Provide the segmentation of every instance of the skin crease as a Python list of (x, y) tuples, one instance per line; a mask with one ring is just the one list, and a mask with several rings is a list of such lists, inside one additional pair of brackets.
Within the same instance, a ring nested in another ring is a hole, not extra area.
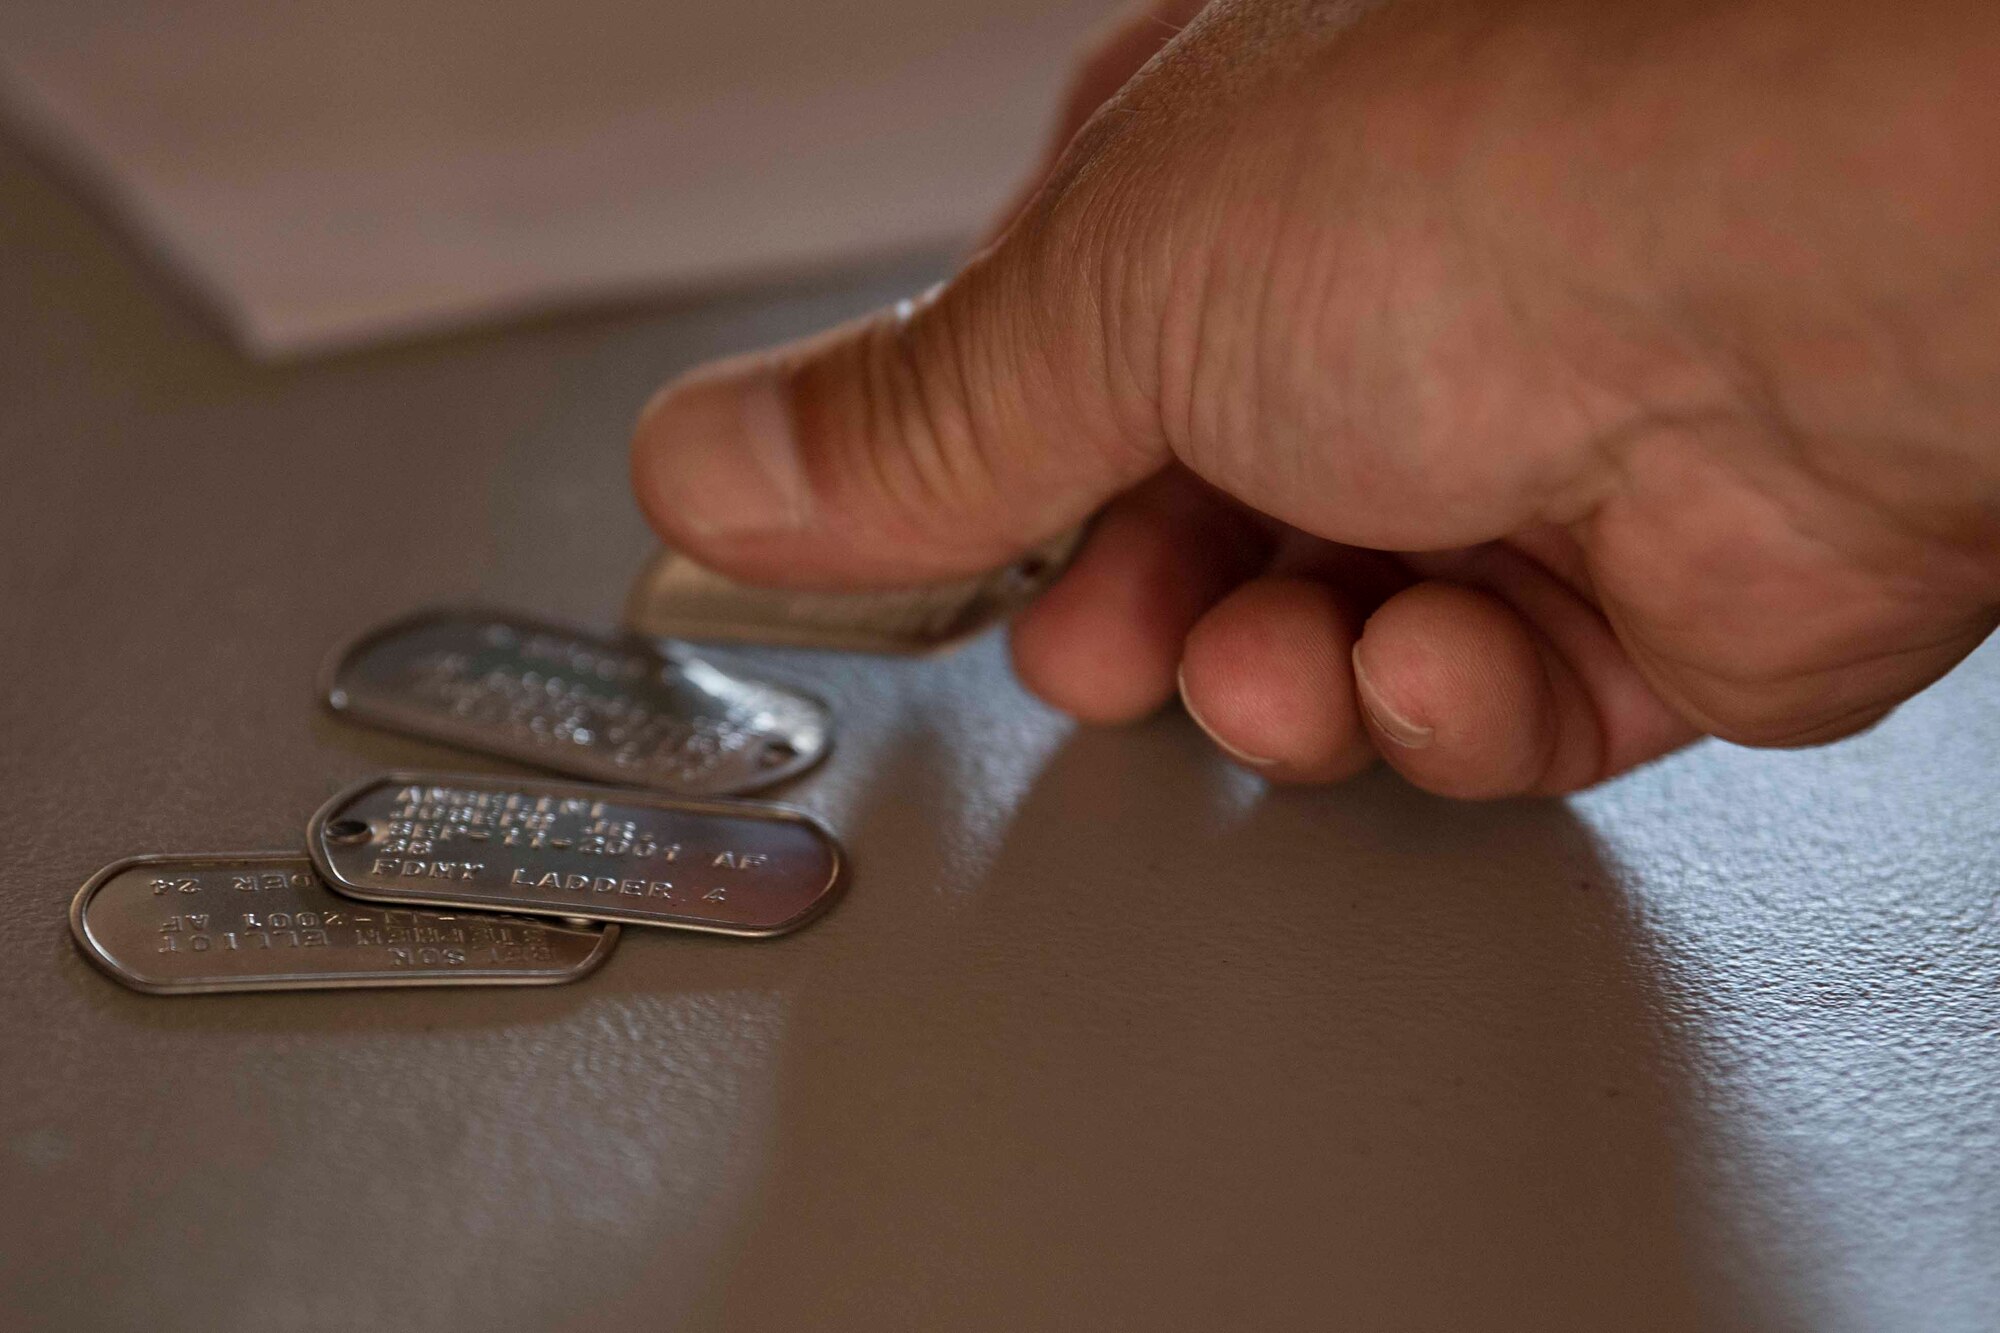
[(1708, 733), (1759, 746), (1818, 744), (1866, 727), (1944, 673), (2000, 623), (2000, 295), (1999, 10), (1952, 3), (1419, 0), (1370, 4), (1218, 0), (1167, 4), (1119, 26), (1083, 64), (1049, 157), (990, 246), (926, 299), (795, 347), (685, 377), (648, 406), (633, 441), (634, 487), (665, 540), (738, 578), (831, 587), (916, 581), (987, 568), (1102, 509), (1084, 553), (1014, 630), (1018, 673), (1041, 696), (1091, 722), (1132, 720), (1181, 695), (1230, 756), (1276, 781), (1338, 781), (1380, 756), (1422, 788), (1468, 798), (1574, 791)]

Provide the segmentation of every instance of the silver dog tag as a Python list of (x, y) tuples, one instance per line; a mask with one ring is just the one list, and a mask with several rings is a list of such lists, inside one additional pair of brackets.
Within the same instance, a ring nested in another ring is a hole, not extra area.
[(1050, 542), (1010, 566), (971, 578), (907, 588), (850, 592), (826, 592), (762, 588), (736, 583), (671, 551), (662, 551), (642, 572), (628, 593), (623, 623), (637, 635), (712, 642), (738, 642), (890, 654), (920, 654), (944, 649), (966, 640), (1027, 605), (1063, 571), (1080, 540), (1081, 530)]
[(798, 691), (738, 676), (708, 663), (633, 638), (600, 636), (518, 616), (472, 611), (426, 612), (378, 629), (341, 650), (322, 678), (322, 692), (332, 709), (366, 722), (600, 781), (651, 786), (686, 795), (732, 794), (753, 790), (799, 773), (822, 758), (830, 742), (831, 716), (825, 704)]
[(594, 970), (613, 949), (618, 928), (573, 928), (517, 917), (382, 908), (341, 899), (323, 884), (306, 857), (294, 853), (139, 856), (115, 862), (90, 879), (73, 900), (69, 921), (78, 947), (98, 967), (133, 989), (161, 994), (363, 987), (555, 984), (574, 980)]
[(681, 802), (643, 791), (497, 777), (394, 774), (361, 784), (334, 798), (311, 820), (306, 841), (314, 863), (334, 890), (365, 900), (545, 914), (749, 936), (780, 935), (805, 923), (830, 904), (841, 879), (842, 855), (831, 835), (808, 815), (786, 807), (738, 802)]

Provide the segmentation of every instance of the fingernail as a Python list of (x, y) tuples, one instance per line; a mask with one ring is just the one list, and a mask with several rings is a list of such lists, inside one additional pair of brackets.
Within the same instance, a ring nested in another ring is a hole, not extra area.
[(746, 359), (718, 366), (669, 386), (646, 405), (637, 424), (639, 483), (648, 489), (654, 511), (673, 513), (681, 530), (697, 536), (739, 537), (801, 529), (810, 518), (810, 499), (782, 377), (767, 361)]
[(1184, 709), (1195, 723), (1214, 744), (1235, 761), (1252, 768), (1268, 768), (1277, 764), (1277, 760), (1245, 752), (1221, 737), (1205, 720), (1189, 698), (1185, 678), (1184, 665), (1177, 673), (1177, 686)]
[(1357, 642), (1352, 653), (1353, 670), (1359, 697), (1363, 707), (1380, 732), (1393, 742), (1406, 748), (1417, 749), (1428, 747), (1433, 741), (1433, 728), (1415, 723), (1392, 708), (1374, 685), (1362, 663), (1361, 644)]

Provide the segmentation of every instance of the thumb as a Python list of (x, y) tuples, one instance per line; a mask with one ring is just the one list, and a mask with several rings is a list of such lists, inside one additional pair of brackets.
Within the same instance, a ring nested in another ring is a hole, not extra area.
[(1004, 237), (927, 295), (805, 342), (703, 369), (669, 386), (643, 411), (632, 445), (632, 482), (652, 526), (674, 547), (748, 581), (831, 586), (944, 578), (988, 568), (1077, 523), (1169, 460), (1160, 407), (1160, 330), (1185, 266), (1191, 223), (1184, 193), (1165, 178), (1191, 174), (1186, 149), (1165, 154), (1125, 116), (1098, 116)]
[(667, 387), (641, 414), (632, 447), (633, 487), (652, 525), (669, 544), (726, 573), (757, 582), (799, 585), (894, 584), (955, 576), (989, 568), (1086, 518), (1108, 498), (1157, 470), (1166, 460), (1152, 387), (1131, 377), (1110, 333), (1155, 327), (1158, 321), (1113, 294), (1134, 285), (1107, 280), (1106, 247), (1088, 232), (1105, 210), (1083, 204), (1072, 190), (1066, 200), (1045, 196), (1003, 240), (927, 296), (792, 346), (707, 367)]

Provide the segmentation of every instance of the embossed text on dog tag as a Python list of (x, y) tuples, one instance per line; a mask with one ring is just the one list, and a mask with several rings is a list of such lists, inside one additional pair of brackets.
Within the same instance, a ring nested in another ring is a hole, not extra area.
[(879, 653), (924, 653), (952, 646), (1002, 620), (1031, 601), (1063, 570), (1081, 537), (1075, 532), (1047, 544), (1012, 565), (973, 578), (908, 588), (851, 592), (825, 592), (751, 587), (734, 582), (670, 551), (663, 551), (645, 568), (628, 593), (623, 623), (636, 634), (708, 642), (741, 642)]
[(378, 629), (342, 650), (324, 676), (322, 691), (331, 708), (363, 721), (596, 780), (656, 787), (688, 796), (748, 792), (796, 774), (818, 761), (829, 746), (831, 719), (825, 704), (799, 691), (751, 679), (633, 637), (604, 637), (516, 616), (468, 610), (426, 612)]
[(114, 863), (88, 881), (71, 904), (71, 931), (84, 954), (110, 975), (134, 989), (163, 994), (232, 991), (408, 986), (556, 984), (580, 978), (601, 963), (614, 946), (618, 928), (574, 928), (530, 918), (387, 908), (340, 898), (325, 886), (306, 857), (295, 853), (138, 856)]
[(830, 903), (842, 876), (842, 854), (828, 831), (802, 812), (765, 803), (677, 801), (651, 792), (500, 777), (394, 774), (366, 782), (334, 798), (312, 820), (307, 837), (310, 854), (326, 881), (339, 892), (374, 901), (537, 913), (750, 936), (779, 935), (805, 923)]

